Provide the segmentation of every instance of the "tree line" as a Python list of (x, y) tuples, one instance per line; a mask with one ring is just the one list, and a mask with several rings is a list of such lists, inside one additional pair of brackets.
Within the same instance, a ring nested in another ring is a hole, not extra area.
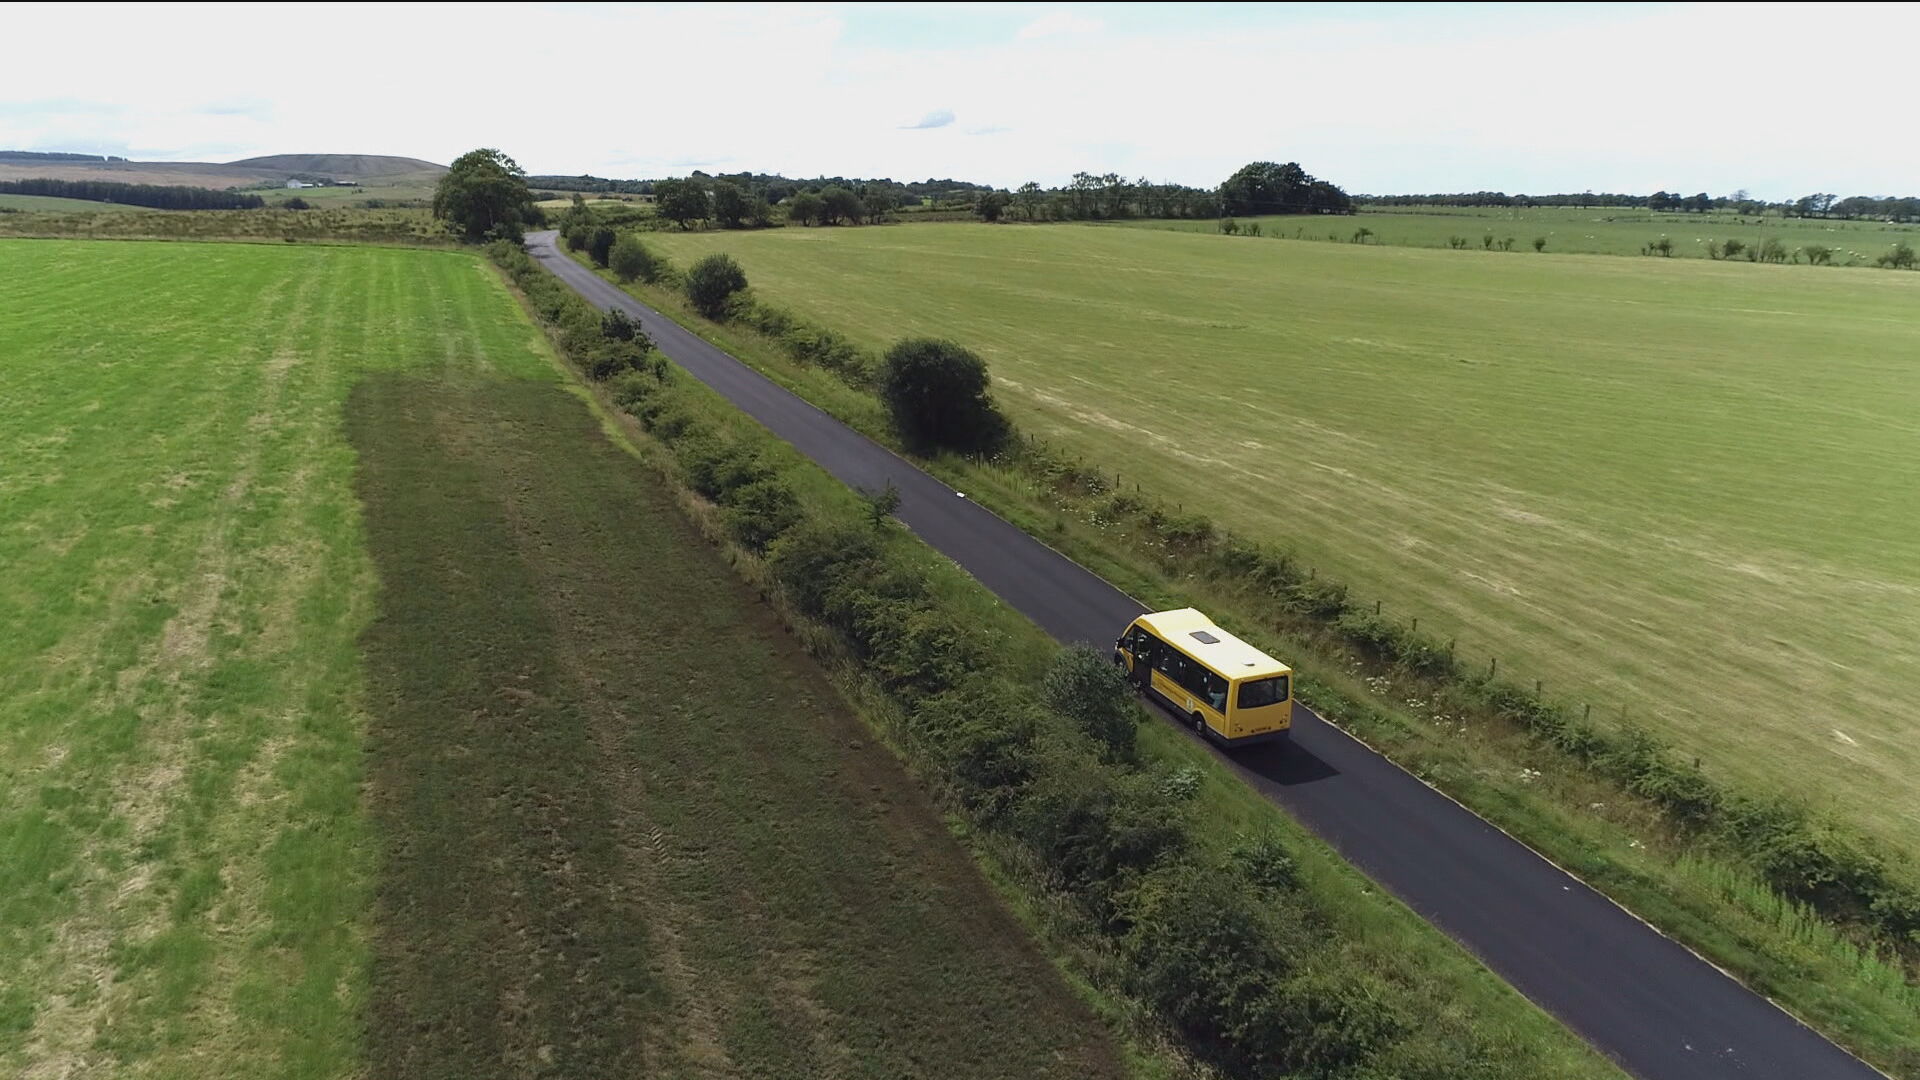
[(1178, 218), (1205, 219), (1237, 215), (1351, 213), (1354, 201), (1337, 185), (1312, 177), (1297, 163), (1254, 162), (1243, 167), (1213, 189), (1154, 181), (1144, 176), (1132, 181), (1116, 173), (1075, 173), (1068, 184), (1050, 189), (1032, 181), (1013, 191), (985, 193), (975, 203), (975, 212), (985, 220), (996, 221), (1010, 216), (1024, 221), (1111, 220), (1129, 218)]
[(260, 196), (188, 186), (166, 186), (90, 180), (23, 179), (0, 182), (0, 193), (59, 197), (79, 200), (109, 202), (166, 210), (223, 210), (260, 208), (266, 204)]
[(1771, 201), (1753, 198), (1745, 189), (1717, 197), (1701, 192), (1690, 195), (1660, 190), (1648, 195), (1591, 192), (1532, 195), (1488, 191), (1452, 193), (1355, 196), (1356, 203), (1365, 206), (1411, 207), (1422, 206), (1522, 208), (1553, 206), (1589, 208), (1637, 208), (1660, 212), (1730, 212), (1745, 215), (1776, 214), (1783, 217), (1856, 219), (1863, 218), (1899, 222), (1920, 221), (1920, 197), (1882, 197), (1859, 195), (1842, 198), (1830, 193), (1814, 193), (1791, 200)]
[(127, 162), (127, 158), (118, 156), (64, 152), (49, 152), (8, 150), (0, 152), (0, 161), (57, 162)]
[(1338, 185), (1312, 177), (1297, 163), (1256, 162), (1244, 167), (1213, 189), (1105, 173), (1076, 172), (1067, 184), (1050, 188), (1031, 181), (1012, 191), (947, 178), (903, 183), (889, 179), (863, 180), (840, 177), (794, 180), (776, 174), (742, 173), (712, 175), (696, 170), (685, 177), (640, 181), (614, 181), (590, 177), (527, 176), (529, 185), (547, 190), (652, 195), (659, 219), (676, 227), (757, 228), (785, 222), (805, 226), (881, 223), (907, 207), (973, 214), (985, 220), (1074, 221), (1155, 218), (1206, 219), (1236, 214), (1351, 213), (1354, 200)]

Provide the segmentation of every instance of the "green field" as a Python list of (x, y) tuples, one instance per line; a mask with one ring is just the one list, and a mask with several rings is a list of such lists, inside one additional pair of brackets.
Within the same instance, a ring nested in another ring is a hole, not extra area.
[(185, 210), (106, 213), (90, 202), (86, 211), (0, 214), (0, 236), (31, 237), (78, 237), (103, 239), (232, 240), (277, 243), (342, 243), (450, 246), (454, 241), (442, 223), (433, 219), (429, 210), (418, 208), (366, 209), (334, 205), (304, 210), (289, 210), (271, 207), (248, 210)]
[(0, 286), (12, 302), (0, 331), (0, 461), (0, 779), (0, 1073), (50, 1077), (682, 1075), (905, 1075), (917, 1060), (953, 1060), (970, 1076), (1119, 1075), (1112, 1042), (1009, 916), (921, 794), (633, 460), (612, 445), (551, 364), (546, 345), (489, 266), (463, 254), (374, 249), (0, 240)]
[(653, 235), (682, 264), (709, 250), (735, 253), (762, 296), (877, 345), (909, 332), (945, 334), (981, 350), (1021, 425), (1238, 532), (1291, 542), (1311, 564), (1458, 643), (1462, 656), (1595, 705), (1596, 718), (1621, 715), (1664, 731), (1716, 773), (1801, 794), (1910, 849), (1920, 840), (1920, 809), (1911, 778), (1920, 760), (1906, 703), (1920, 685), (1906, 646), (1920, 620), (1920, 537), (1909, 492), (1920, 479), (1919, 390), (1908, 369), (1920, 346), (1920, 276), (1772, 266), (1242, 242), (1149, 229), (932, 227)]
[[(1832, 248), (1831, 265), (1869, 266), (1896, 242), (1920, 245), (1920, 225), (1861, 220), (1789, 219), (1717, 213), (1660, 213), (1634, 208), (1539, 207), (1516, 209), (1484, 208), (1409, 207), (1370, 209), (1349, 217), (1264, 216), (1238, 219), (1243, 234), (1249, 224), (1259, 224), (1262, 239), (1283, 238), (1349, 244), (1360, 227), (1371, 231), (1366, 244), (1449, 249), (1452, 238), (1464, 239), (1469, 250), (1480, 252), (1511, 239), (1511, 254), (1535, 257), (1533, 239), (1546, 238), (1545, 254), (1641, 255), (1642, 249), (1666, 236), (1672, 244), (1672, 257), (1708, 259), (1708, 243), (1736, 239), (1752, 250), (1773, 238), (1791, 254), (1814, 244)], [(1122, 223), (1119, 227), (1219, 234), (1215, 220), (1142, 220)]]
[(85, 213), (115, 211), (139, 211), (143, 208), (122, 204), (49, 196), (10, 194), (0, 193), (0, 210), (12, 210), (28, 212), (56, 212)]

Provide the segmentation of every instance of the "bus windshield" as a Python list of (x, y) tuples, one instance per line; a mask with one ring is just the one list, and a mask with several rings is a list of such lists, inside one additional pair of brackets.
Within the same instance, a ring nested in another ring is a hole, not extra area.
[(1284, 702), (1288, 696), (1288, 677), (1284, 675), (1247, 681), (1240, 684), (1237, 704), (1240, 709), (1249, 709), (1269, 706)]

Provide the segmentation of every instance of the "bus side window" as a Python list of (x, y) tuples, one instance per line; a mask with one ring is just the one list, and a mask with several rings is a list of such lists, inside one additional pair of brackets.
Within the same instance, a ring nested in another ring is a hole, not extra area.
[(1205, 692), (1208, 701), (1214, 710), (1223, 714), (1226, 712), (1228, 685), (1227, 681), (1220, 676), (1208, 671), (1205, 676), (1206, 682)]

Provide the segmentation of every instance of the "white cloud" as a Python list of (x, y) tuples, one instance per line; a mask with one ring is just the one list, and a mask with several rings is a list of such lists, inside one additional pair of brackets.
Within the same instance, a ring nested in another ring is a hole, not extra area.
[(955, 114), (949, 109), (937, 109), (927, 113), (917, 122), (901, 126), (907, 130), (925, 130), (945, 127), (951, 125), (955, 122)]
[(1016, 35), (1019, 40), (1030, 40), (1053, 36), (1090, 34), (1100, 31), (1105, 25), (1100, 20), (1077, 15), (1069, 12), (1059, 11), (1047, 14), (1021, 28)]

